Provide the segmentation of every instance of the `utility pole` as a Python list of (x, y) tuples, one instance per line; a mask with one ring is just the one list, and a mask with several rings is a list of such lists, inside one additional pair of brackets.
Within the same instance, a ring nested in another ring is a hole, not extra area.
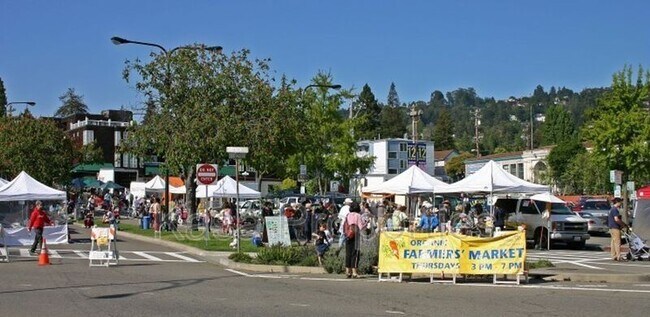
[(480, 110), (477, 108), (470, 112), (474, 117), (475, 133), (475, 138), (474, 136), (475, 142), (475, 146), (476, 156), (477, 158), (481, 156), (480, 154), (479, 141), (479, 136), (480, 116)]
[(413, 139), (415, 154), (415, 165), (419, 167), (419, 148), (417, 142), (418, 142), (417, 133), (418, 133), (417, 128), (417, 121), (418, 123), (420, 117), (423, 113), (423, 111), (414, 106), (410, 110), (409, 114), (412, 119), (412, 131)]
[(534, 148), (534, 144), (533, 140), (534, 136), (534, 129), (533, 110), (533, 106), (531, 102), (530, 107), (530, 150), (532, 151)]

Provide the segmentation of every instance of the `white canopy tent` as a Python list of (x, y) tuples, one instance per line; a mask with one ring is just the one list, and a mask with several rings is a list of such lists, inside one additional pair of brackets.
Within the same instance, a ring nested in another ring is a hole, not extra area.
[(45, 185), (36, 180), (23, 171), (14, 179), (0, 188), (0, 201), (17, 201), (40, 200), (66, 200), (66, 194), (64, 191), (60, 191)]
[(375, 186), (364, 187), (362, 190), (363, 193), (376, 194), (389, 194), (404, 195), (420, 193), (437, 193), (449, 187), (449, 184), (443, 182), (431, 176), (418, 167), (416, 166), (411, 166), (410, 168), (398, 175), (382, 183)]
[(178, 186), (180, 187), (172, 186), (170, 183), (169, 192), (172, 194), (186, 194), (186, 187), (184, 186)]
[[(210, 197), (227, 198), (237, 198), (237, 182), (229, 176), (225, 176), (225, 177), (219, 180), (215, 185), (211, 185), (208, 188), (208, 193)], [(243, 185), (240, 182), (239, 187), (239, 199), (248, 199), (261, 198), (261, 193)], [(205, 198), (205, 187), (206, 186), (202, 185), (197, 187), (197, 198)], [(210, 191), (212, 187), (214, 190)]]
[(8, 183), (10, 182), (2, 178), (0, 178), (0, 188), (7, 184)]
[(491, 160), (476, 172), (459, 181), (448, 186), (448, 187), (436, 192), (439, 193), (504, 193), (543, 193), (551, 191), (548, 186), (531, 183), (521, 179), (504, 170), (499, 164)]
[(164, 192), (165, 190), (165, 180), (159, 176), (157, 174), (154, 178), (149, 181), (145, 183), (145, 191), (148, 192)]
[(554, 203), (565, 203), (565, 201), (547, 192), (547, 193), (536, 194), (530, 197), (531, 199), (539, 201)]
[[(10, 182), (0, 188), (0, 202), (6, 202), (10, 204), (18, 202), (19, 210), (1, 210), (4, 214), (2, 218), (11, 219), (14, 221), (9, 228), (4, 228), (3, 243), (6, 246), (27, 245), (31, 244), (34, 239), (24, 226), (26, 226), (29, 215), (28, 205), (23, 202), (28, 201), (33, 201), (37, 200), (48, 201), (66, 201), (66, 193), (55, 189), (41, 183), (29, 175), (23, 170), (19, 175)], [(68, 243), (68, 233), (67, 220), (63, 224), (45, 227), (43, 235), (48, 244)], [(65, 220), (65, 211), (62, 215), (60, 212), (66, 209), (58, 209), (59, 214), (55, 214), (50, 211), (49, 215), (52, 220)], [(60, 216), (64, 219), (58, 219), (53, 216)]]

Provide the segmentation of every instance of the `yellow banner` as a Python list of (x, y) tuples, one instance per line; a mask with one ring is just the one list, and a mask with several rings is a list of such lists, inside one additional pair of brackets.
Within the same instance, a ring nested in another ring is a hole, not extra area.
[(402, 273), (494, 274), (515, 274), (523, 272), (526, 253), (525, 233), (517, 231), (510, 232), (504, 232), (501, 236), (492, 238), (480, 238), (454, 234), (440, 233), (382, 232), (380, 237), (379, 256), (379, 272)]

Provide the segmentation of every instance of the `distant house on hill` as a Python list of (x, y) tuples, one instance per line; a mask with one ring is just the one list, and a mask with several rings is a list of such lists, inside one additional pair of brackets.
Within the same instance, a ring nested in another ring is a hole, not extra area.
[(451, 149), (453, 150), (434, 151), (434, 176), (444, 181), (449, 182), (451, 178), (446, 174), (445, 167), (446, 163), (453, 158), (459, 155), (459, 151)]
[(546, 159), (553, 146), (547, 146), (531, 150), (503, 153), (484, 156), (477, 158), (473, 158), (465, 160), (465, 175), (469, 176), (478, 170), (491, 160), (501, 165), (505, 170), (518, 177), (527, 181), (535, 183), (543, 183), (546, 178), (549, 168)]

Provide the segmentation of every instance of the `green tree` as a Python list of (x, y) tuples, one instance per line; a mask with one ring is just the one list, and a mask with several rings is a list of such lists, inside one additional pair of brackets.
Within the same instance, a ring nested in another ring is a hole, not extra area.
[(650, 138), (650, 114), (646, 104), (649, 99), (650, 73), (646, 72), (640, 66), (635, 80), (631, 67), (626, 66), (622, 71), (614, 74), (611, 89), (599, 100), (597, 108), (589, 112), (589, 121), (582, 131), (586, 140), (593, 144), (593, 154), (603, 159), (609, 170), (617, 169), (624, 172), (624, 178), (642, 183), (650, 179), (650, 148), (647, 143)]
[(584, 147), (577, 138), (571, 138), (561, 142), (551, 150), (547, 158), (551, 170), (549, 175), (556, 181), (560, 188), (566, 187), (565, 186), (566, 177), (564, 177), (569, 165), (577, 155), (585, 151)]
[(545, 122), (542, 128), (542, 145), (549, 145), (558, 144), (563, 141), (574, 137), (575, 128), (571, 114), (561, 105), (555, 105), (548, 108), (545, 115)]
[(396, 108), (401, 106), (400, 102), (397, 91), (396, 92), (396, 87), (394, 83), (391, 83), (389, 90), (387, 99), (387, 103), (388, 107)]
[(70, 178), (69, 172), (72, 167), (75, 152), (71, 141), (55, 123), (49, 120), (35, 118), (28, 116), (17, 116), (19, 117), (4, 118), (0, 119), (0, 166), (0, 170), (9, 176), (15, 177), (23, 170), (43, 183), (48, 185), (65, 184)]
[(398, 107), (384, 106), (381, 111), (380, 122), (380, 134), (381, 138), (402, 138), (407, 132), (407, 121), (408, 119), (405, 111), (403, 107)]
[[(363, 116), (361, 117), (347, 119), (341, 116), (339, 112), (344, 101), (353, 95), (347, 90), (341, 90), (334, 94), (326, 88), (320, 87), (305, 93), (304, 102), (304, 122), (314, 122), (319, 124), (305, 124), (300, 131), (302, 151), (295, 154), (287, 160), (287, 169), (289, 174), (298, 175), (297, 168), (301, 162), (306, 165), (309, 176), (316, 180), (318, 191), (323, 194), (327, 182), (335, 178), (337, 173), (343, 184), (347, 184), (354, 174), (358, 173), (365, 174), (373, 162), (374, 158), (360, 158), (356, 156), (356, 139), (353, 131), (358, 131), (360, 125), (364, 123)], [(332, 75), (321, 72), (313, 78), (312, 83), (316, 85), (332, 85)]]
[(128, 81), (132, 72), (138, 73), (136, 86), (144, 95), (152, 97), (156, 107), (150, 106), (146, 124), (134, 125), (122, 146), (122, 151), (144, 156), (154, 154), (164, 158), (166, 168), (172, 173), (179, 173), (185, 176), (191, 215), (196, 215), (195, 184), (195, 163), (221, 163), (228, 158), (226, 146), (249, 146), (249, 153), (243, 163), (255, 168), (258, 183), (266, 172), (277, 170), (277, 162), (292, 154), (292, 148), (296, 146), (297, 124), (296, 95), (284, 79), (280, 91), (275, 96), (267, 59), (250, 60), (250, 51), (246, 49), (226, 55), (200, 49), (179, 49), (167, 54), (152, 53), (153, 60), (146, 64), (139, 61), (127, 62), (123, 77)]
[(82, 146), (79, 152), (79, 161), (82, 163), (92, 164), (93, 163), (104, 163), (104, 154), (103, 149), (96, 144), (96, 142), (93, 142)]
[(65, 117), (79, 113), (84, 114), (88, 114), (88, 109), (87, 105), (83, 102), (83, 96), (76, 93), (74, 88), (68, 88), (65, 94), (59, 97), (59, 100), (63, 103), (54, 114), (55, 117)]
[(376, 137), (380, 134), (380, 128), (381, 108), (378, 102), (368, 84), (365, 84), (356, 102), (353, 103), (354, 116), (364, 116), (364, 122), (356, 132), (355, 130), (355, 134), (358, 139), (372, 139)]
[(605, 162), (601, 157), (593, 155), (587, 151), (583, 151), (574, 156), (569, 163), (564, 174), (561, 177), (562, 189), (565, 194), (596, 195), (606, 194), (611, 192), (611, 186), (609, 182), (608, 173)]
[(6, 92), (2, 78), (0, 78), (0, 108), (1, 106), (0, 113), (0, 117), (5, 117), (6, 115), (6, 110), (5, 106), (7, 105), (8, 101), (6, 96)]
[(465, 177), (465, 160), (469, 159), (474, 157), (474, 155), (468, 152), (461, 152), (458, 156), (454, 157), (448, 161), (445, 165), (445, 172), (452, 180), (457, 181)]
[(433, 138), (436, 150), (444, 150), (455, 149), (453, 134), (453, 129), (452, 120), (450, 114), (446, 109), (442, 109), (439, 113), (439, 117), (436, 121), (437, 123), (434, 128)]

